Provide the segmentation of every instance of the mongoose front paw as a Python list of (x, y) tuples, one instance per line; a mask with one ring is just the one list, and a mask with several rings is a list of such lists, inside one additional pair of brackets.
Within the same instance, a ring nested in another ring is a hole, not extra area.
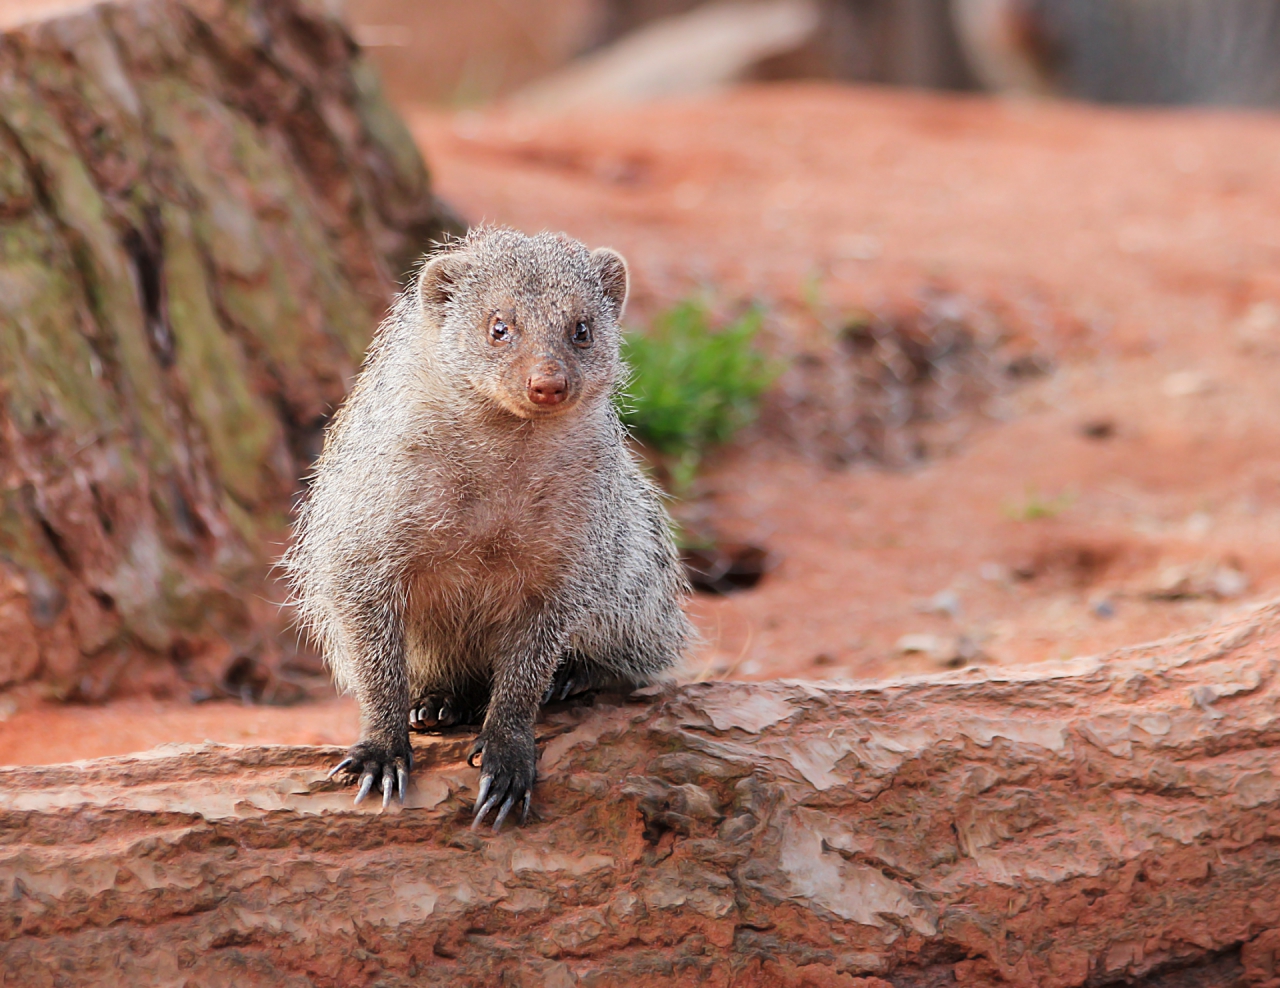
[(491, 809), (499, 807), (492, 828), (497, 832), (515, 805), (522, 801), (521, 824), (527, 819), (536, 772), (536, 749), (531, 728), (514, 736), (500, 737), (483, 733), (477, 739), (468, 758), (470, 764), (477, 754), (482, 756), (480, 786), (477, 798), (472, 830), (479, 827)]
[(364, 739), (349, 749), (348, 756), (329, 772), (328, 779), (343, 771), (351, 779), (359, 778), (359, 787), (355, 799), (357, 806), (367, 796), (375, 783), (380, 781), (383, 810), (388, 806), (393, 793), (398, 791), (399, 802), (403, 803), (406, 797), (410, 773), (413, 763), (413, 754), (406, 731), (403, 736), (390, 743), (374, 739)]

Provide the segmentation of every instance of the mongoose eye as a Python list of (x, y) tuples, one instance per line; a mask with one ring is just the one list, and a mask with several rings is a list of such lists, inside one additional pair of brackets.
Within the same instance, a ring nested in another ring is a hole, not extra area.
[(571, 340), (575, 345), (583, 347), (589, 346), (593, 340), (592, 330), (586, 321), (579, 321), (576, 325), (571, 335)]
[(510, 341), (511, 334), (510, 328), (501, 318), (495, 318), (490, 326), (489, 335), (490, 339), (493, 344), (502, 344)]

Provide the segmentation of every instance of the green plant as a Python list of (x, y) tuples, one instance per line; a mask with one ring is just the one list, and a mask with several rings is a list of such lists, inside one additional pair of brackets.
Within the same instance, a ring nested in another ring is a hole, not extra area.
[(756, 417), (760, 397), (774, 381), (778, 371), (753, 344), (763, 322), (759, 309), (752, 309), (727, 325), (713, 330), (707, 308), (696, 300), (684, 300), (654, 319), (647, 333), (625, 335), (622, 353), (632, 369), (625, 393), (619, 396), (619, 412), (636, 438), (662, 456), (674, 491), (687, 489), (707, 449), (725, 442)]
[(1029, 521), (1053, 518), (1072, 506), (1076, 498), (1075, 493), (1068, 491), (1053, 497), (1049, 497), (1029, 486), (1022, 504), (1006, 504), (1004, 512), (1012, 520)]

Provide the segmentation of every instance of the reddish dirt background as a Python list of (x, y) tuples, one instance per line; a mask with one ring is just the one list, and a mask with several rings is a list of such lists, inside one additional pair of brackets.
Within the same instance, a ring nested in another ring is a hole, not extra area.
[[(468, 216), (537, 229), (550, 226), (627, 252), (638, 284), (633, 319), (708, 284), (721, 296), (764, 299), (778, 334), (805, 332), (815, 283), (829, 312), (850, 311), (937, 285), (1074, 324), (1057, 372), (1012, 394), (1008, 421), (981, 425), (957, 454), (908, 471), (824, 468), (774, 442), (744, 442), (720, 455), (704, 477), (712, 512), (724, 534), (763, 542), (782, 557), (782, 566), (757, 589), (725, 600), (698, 599), (695, 609), (708, 644), (689, 664), (693, 676), (729, 670), (741, 678), (893, 675), (930, 668), (927, 656), (900, 656), (893, 645), (905, 634), (969, 635), (992, 662), (1039, 661), (1134, 643), (1206, 621), (1234, 600), (1149, 601), (1147, 592), (1171, 581), (1170, 567), (1239, 567), (1249, 579), (1245, 597), (1273, 593), (1280, 566), (1274, 535), (1280, 522), (1279, 321), (1266, 303), (1280, 301), (1280, 189), (1269, 178), (1280, 147), (1280, 119), (1260, 115), (1138, 111), (796, 84), (763, 87), (687, 102), (542, 119), (503, 114), (452, 117), (419, 110), (410, 117), (444, 194)], [(1024, 521), (1009, 517), (1030, 493), (1071, 502), (1054, 518)], [(922, 612), (931, 597), (950, 589), (961, 606), (955, 617)], [(1114, 439), (1089, 440), (1081, 427), (1103, 419), (1114, 424)], [(1098, 617), (1093, 606), (1105, 599), (1115, 616)], [(1017, 569), (1036, 573), (1029, 581), (1008, 578)]]
[[(723, 305), (756, 298), (768, 307), (771, 345), (786, 353), (845, 314), (939, 287), (1040, 320), (1059, 359), (1056, 372), (1013, 391), (1001, 420), (979, 421), (955, 453), (910, 470), (826, 467), (759, 428), (707, 464), (696, 505), (722, 535), (766, 544), (782, 561), (757, 589), (724, 599), (700, 597), (692, 606), (705, 641), (688, 659), (689, 678), (878, 677), (930, 671), (946, 660), (962, 635), (979, 663), (1053, 660), (1133, 643), (1199, 624), (1280, 587), (1280, 313), (1280, 212), (1274, 164), (1280, 157), (1280, 118), (1250, 114), (1122, 110), (814, 85), (763, 86), (689, 101), (550, 117), (406, 108), (441, 191), (467, 218), (554, 229), (626, 252), (636, 281), (631, 324), (692, 291), (710, 288)], [(135, 700), (105, 708), (54, 709), (22, 699), (0, 726), (0, 762), (33, 763), (127, 751), (168, 740), (348, 741), (358, 721), (349, 700), (285, 709)], [(1226, 596), (1203, 593), (1213, 574), (1240, 570), (1248, 582)], [(1052, 517), (1018, 520), (1029, 498), (1065, 506)], [(937, 653), (901, 653), (903, 635), (934, 635)], [(1192, 595), (1176, 600), (1151, 599), (1184, 571)], [(929, 612), (929, 601), (944, 590), (953, 594), (951, 614)], [(1112, 422), (1112, 439), (1089, 439), (1083, 426)]]

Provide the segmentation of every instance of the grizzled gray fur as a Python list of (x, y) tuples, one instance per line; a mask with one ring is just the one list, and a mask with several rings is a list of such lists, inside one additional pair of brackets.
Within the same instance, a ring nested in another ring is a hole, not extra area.
[(482, 756), (476, 824), (496, 807), (495, 828), (520, 804), (526, 814), (535, 775), (534, 723), (540, 704), (583, 690), (650, 683), (675, 663), (691, 635), (681, 604), (687, 590), (660, 495), (629, 452), (612, 398), (626, 371), (620, 357), (620, 319), (629, 289), (625, 261), (610, 249), (591, 250), (564, 235), (526, 236), (510, 229), (482, 228), (432, 254), (377, 333), (356, 386), (331, 425), (285, 561), (303, 626), (316, 638), (339, 686), (355, 694), (362, 712), (362, 737), (337, 768), (360, 780), (357, 802), (380, 784), (384, 807), (397, 788), (403, 800), (412, 760), (409, 732), (483, 720), (473, 753)]

